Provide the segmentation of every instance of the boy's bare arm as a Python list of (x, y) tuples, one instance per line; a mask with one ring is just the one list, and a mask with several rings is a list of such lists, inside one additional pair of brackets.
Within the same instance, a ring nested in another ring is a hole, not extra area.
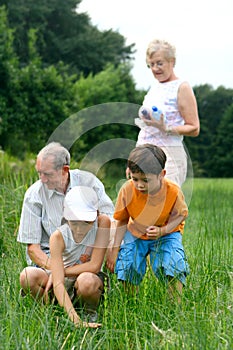
[(172, 232), (185, 218), (184, 216), (177, 216), (173, 218), (171, 216), (167, 224), (167, 225), (161, 227), (157, 226), (149, 226), (146, 231), (147, 231), (147, 234), (148, 238), (153, 239), (158, 239), (158, 238), (166, 235)]
[(127, 226), (128, 220), (120, 220), (116, 222), (116, 230), (114, 236), (114, 241), (111, 247), (109, 248), (108, 249), (106, 260), (106, 265), (108, 269), (112, 272), (114, 272), (115, 263), (116, 261), (120, 245), (122, 241), (127, 228)]

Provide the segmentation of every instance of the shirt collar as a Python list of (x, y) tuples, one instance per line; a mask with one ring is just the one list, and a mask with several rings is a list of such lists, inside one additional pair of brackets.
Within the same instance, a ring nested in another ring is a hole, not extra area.
[(45, 184), (41, 182), (42, 189), (43, 187), (46, 194), (47, 191), (49, 199), (51, 199), (51, 198), (54, 194), (64, 196), (64, 194), (54, 189), (48, 189), (48, 188)]
[(51, 189), (47, 189), (48, 193), (49, 199), (51, 199), (51, 197), (55, 194), (59, 195), (64, 196), (64, 194), (56, 190)]

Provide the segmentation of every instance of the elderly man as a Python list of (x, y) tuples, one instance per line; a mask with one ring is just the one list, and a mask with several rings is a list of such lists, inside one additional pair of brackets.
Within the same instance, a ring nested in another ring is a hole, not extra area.
[(46, 146), (38, 153), (36, 161), (36, 169), (39, 175), (40, 179), (30, 186), (25, 195), (22, 210), (17, 241), (27, 245), (27, 261), (29, 266), (23, 269), (20, 275), (20, 284), (22, 288), (21, 292), (25, 293), (29, 291), (33, 297), (38, 298), (43, 296), (49, 276), (49, 271), (51, 268), (50, 261), (49, 240), (52, 233), (61, 225), (63, 209), (63, 205), (65, 194), (73, 187), (78, 185), (87, 186), (94, 189), (98, 197), (99, 205), (98, 212), (112, 216), (114, 209), (113, 203), (106, 193), (103, 184), (96, 176), (89, 172), (77, 169), (70, 170), (70, 152), (60, 144), (61, 143), (53, 142)]

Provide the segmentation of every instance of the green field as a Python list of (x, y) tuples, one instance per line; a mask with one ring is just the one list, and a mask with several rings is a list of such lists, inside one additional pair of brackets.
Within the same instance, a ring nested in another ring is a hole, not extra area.
[(1, 259), (0, 272), (0, 349), (40, 350), (107, 349), (112, 350), (135, 349), (211, 349), (233, 349), (233, 236), (232, 217), (233, 179), (195, 179), (183, 241), (189, 261), (191, 272), (188, 278), (181, 306), (169, 302), (164, 287), (156, 281), (149, 270), (137, 296), (130, 297), (125, 294), (113, 275), (111, 277), (111, 290), (105, 297), (99, 309), (100, 319), (103, 324), (101, 329), (75, 329), (65, 313), (59, 307), (42, 305), (34, 302), (29, 296), (23, 299), (19, 296), (19, 273), (25, 265), (24, 247), (16, 242), (16, 238), (23, 196), (26, 189), (37, 177), (30, 161), (20, 164), (1, 154), (0, 177), (0, 221), (1, 225), (0, 238)]

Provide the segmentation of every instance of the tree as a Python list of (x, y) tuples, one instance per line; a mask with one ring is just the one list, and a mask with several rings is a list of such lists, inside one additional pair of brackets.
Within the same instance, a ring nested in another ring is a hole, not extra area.
[(75, 84), (76, 95), (75, 98), (78, 102), (79, 108), (84, 108), (102, 103), (113, 102), (122, 102), (141, 103), (141, 95), (136, 89), (134, 80), (130, 73), (131, 68), (130, 65), (125, 64), (119, 65), (116, 69), (113, 64), (108, 64), (104, 70), (95, 75), (91, 73), (86, 78), (82, 74)]
[(72, 113), (73, 97), (73, 78), (66, 73), (66, 68), (62, 65), (56, 68), (52, 66), (43, 68), (39, 61), (32, 62), (18, 71), (17, 84), (14, 84), (14, 89), (12, 90), (11, 99), (8, 104), (7, 129), (3, 134), (4, 148), (9, 150), (13, 154), (23, 158), (25, 151), (36, 152), (47, 142), (50, 135), (57, 126), (68, 116)]
[(74, 111), (74, 81), (77, 77), (71, 76), (67, 73), (67, 68), (62, 64), (56, 67), (51, 66), (43, 67), (41, 60), (37, 53), (35, 46), (36, 38), (36, 31), (30, 30), (28, 34), (28, 38), (29, 46), (28, 51), (30, 59), (30, 63), (24, 67), (20, 67), (16, 56), (13, 49), (13, 41), (14, 37), (12, 32), (8, 26), (5, 9), (0, 7), (0, 58), (0, 70), (1, 86), (0, 90), (1, 140), (1, 147), (22, 158), (26, 151), (37, 152), (46, 142), (53, 130), (68, 116)]
[(15, 29), (15, 44), (16, 52), (21, 63), (25, 65), (29, 62), (27, 39), (27, 34), (29, 29), (34, 29), (38, 30), (37, 50), (44, 64), (57, 64), (60, 60), (69, 66), (72, 72), (79, 73), (83, 72), (85, 77), (90, 73), (95, 74), (103, 70), (107, 63), (112, 63), (116, 66), (123, 62), (128, 62), (132, 57), (134, 44), (127, 45), (124, 37), (117, 32), (110, 30), (101, 32), (96, 27), (91, 25), (90, 17), (84, 13), (78, 13), (77, 10), (81, 0), (69, 0), (65, 1), (59, 0), (42, 0), (38, 2), (33, 0), (0, 0), (0, 4), (6, 5), (8, 13), (9, 26)]
[[(97, 117), (102, 117), (100, 125), (94, 128), (87, 133), (84, 133), (73, 148), (73, 153), (78, 161), (82, 158), (84, 154), (97, 145), (107, 140), (116, 138), (131, 139), (136, 141), (139, 129), (134, 124), (134, 119), (137, 115), (137, 111), (142, 99), (144, 92), (136, 90), (134, 81), (130, 73), (130, 65), (123, 64), (116, 68), (112, 65), (107, 65), (105, 70), (95, 75), (91, 74), (87, 77), (81, 76), (79, 80), (75, 83), (75, 99), (76, 103), (80, 108), (79, 117), (85, 122), (77, 127), (81, 130), (89, 127), (85, 125), (86, 115), (88, 122)], [(108, 103), (116, 102), (115, 105)], [(131, 103), (133, 107), (128, 107)], [(87, 107), (91, 107), (89, 110)]]
[(1, 82), (0, 87), (0, 117), (1, 115), (0, 124), (0, 128), (1, 142), (3, 142), (3, 133), (7, 131), (8, 125), (7, 121), (9, 112), (9, 102), (11, 101), (13, 80), (17, 79), (18, 61), (13, 49), (13, 43), (14, 37), (13, 32), (8, 26), (7, 16), (6, 12), (5, 7), (0, 7), (0, 78)]
[(211, 168), (211, 173), (212, 177), (233, 177), (233, 170), (232, 166), (233, 160), (233, 149), (232, 145), (233, 125), (233, 104), (228, 107), (224, 114), (222, 119), (217, 129), (217, 135), (213, 143), (213, 153), (212, 151), (213, 156), (209, 160), (209, 165)]
[[(2, 59), (0, 63), (1, 80), (3, 88), (0, 92), (0, 112), (2, 117), (1, 147), (22, 158), (27, 151), (36, 152), (46, 143), (53, 132), (64, 120), (74, 113), (87, 107), (108, 102), (115, 101), (136, 103), (142, 100), (140, 92), (136, 91), (134, 82), (130, 72), (130, 65), (125, 63), (118, 66), (108, 65), (105, 70), (95, 75), (89, 74), (86, 78), (82, 74), (79, 80), (76, 75), (70, 76), (68, 67), (61, 63), (56, 66), (44, 66), (41, 58), (38, 54), (36, 46), (38, 31), (32, 29), (28, 31), (28, 51), (29, 63), (22, 67), (18, 63), (18, 59), (14, 52), (13, 45), (14, 36), (7, 23), (6, 14), (3, 9), (0, 23), (2, 36), (0, 38), (0, 51)], [(92, 138), (84, 139), (81, 151), (93, 146), (104, 138), (116, 135), (124, 137), (127, 133), (136, 137), (135, 127), (129, 132), (130, 126), (122, 128), (117, 125), (113, 125), (109, 128), (101, 127), (93, 133)]]
[(210, 165), (210, 161), (213, 157), (215, 153), (215, 144), (219, 126), (226, 110), (233, 102), (233, 89), (227, 89), (221, 86), (215, 89), (210, 85), (206, 84), (204, 85), (194, 87), (194, 91), (197, 101), (201, 126), (200, 131), (200, 135), (196, 138), (186, 138), (185, 140), (193, 162), (195, 174), (198, 176), (213, 177), (212, 168), (212, 161)]

